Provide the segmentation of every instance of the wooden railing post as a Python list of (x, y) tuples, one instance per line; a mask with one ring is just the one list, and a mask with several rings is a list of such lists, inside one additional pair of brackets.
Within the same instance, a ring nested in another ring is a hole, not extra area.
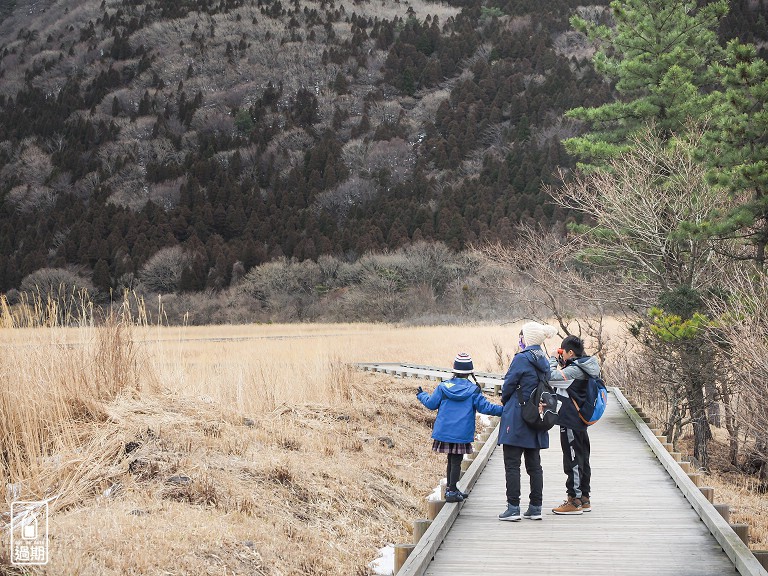
[(742, 523), (731, 523), (730, 526), (743, 542), (747, 545), (749, 544), (749, 525)]
[(714, 504), (714, 507), (726, 522), (730, 523), (730, 506), (727, 504)]
[(430, 520), (434, 520), (442, 509), (445, 504), (446, 504), (445, 500), (430, 500), (428, 503), (428, 517)]
[(710, 503), (713, 503), (714, 499), (714, 487), (700, 486), (699, 489), (702, 493), (707, 499)]
[(768, 550), (753, 550), (753, 553), (758, 561), (761, 563), (762, 567), (768, 570)]
[(394, 574), (398, 574), (397, 573), (403, 565), (408, 557), (415, 547), (415, 544), (394, 544)]
[(433, 520), (425, 519), (418, 519), (413, 522), (413, 538), (412, 540), (413, 544), (418, 544), (419, 541), (431, 524)]
[(688, 476), (691, 481), (698, 487), (700, 487), (702, 482), (703, 475), (699, 473), (688, 473)]

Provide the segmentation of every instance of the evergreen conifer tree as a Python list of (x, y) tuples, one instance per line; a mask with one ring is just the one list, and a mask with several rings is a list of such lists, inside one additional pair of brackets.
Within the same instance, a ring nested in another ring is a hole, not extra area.
[(590, 165), (599, 166), (628, 148), (632, 137), (652, 122), (661, 136), (669, 138), (674, 133), (682, 131), (689, 118), (698, 116), (705, 111), (702, 88), (711, 86), (710, 64), (718, 58), (721, 52), (716, 33), (718, 23), (728, 11), (728, 0), (717, 0), (701, 6), (692, 0), (613, 0), (609, 6), (616, 26), (600, 25), (575, 16), (570, 22), (599, 44), (593, 59), (596, 70), (615, 83), (616, 100), (596, 107), (578, 107), (567, 112), (567, 116), (585, 122), (589, 131), (583, 135), (568, 139), (564, 143), (569, 152)]

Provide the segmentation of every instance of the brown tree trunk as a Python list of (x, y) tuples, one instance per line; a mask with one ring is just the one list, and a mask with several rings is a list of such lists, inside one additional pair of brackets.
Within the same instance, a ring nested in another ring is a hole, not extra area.
[(707, 416), (709, 424), (718, 428), (722, 427), (722, 423), (721, 408), (720, 404), (717, 400), (718, 392), (714, 379), (708, 379), (705, 383), (705, 391), (707, 406)]
[(703, 386), (701, 383), (691, 382), (691, 387), (689, 390), (689, 406), (694, 432), (694, 457), (698, 462), (700, 467), (708, 470), (708, 442), (712, 437), (706, 412), (706, 405)]
[(728, 433), (729, 439), (729, 461), (732, 466), (738, 466), (739, 440), (738, 436), (739, 432), (739, 427), (732, 402), (732, 395), (728, 388), (728, 384), (724, 383), (722, 385), (723, 388), (721, 396), (724, 412), (725, 427)]

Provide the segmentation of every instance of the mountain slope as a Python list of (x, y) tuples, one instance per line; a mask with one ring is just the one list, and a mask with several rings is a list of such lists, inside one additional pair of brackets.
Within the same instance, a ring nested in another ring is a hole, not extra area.
[[(42, 268), (73, 268), (102, 290), (135, 286), (144, 265), (162, 249), (180, 245), (186, 268), (183, 290), (221, 288), (230, 284), (234, 269), (246, 269), (276, 257), (314, 258), (325, 253), (356, 255), (421, 239), (442, 240), (456, 250), (478, 240), (509, 238), (519, 221), (534, 220), (550, 226), (567, 218), (544, 200), (540, 183), (551, 181), (554, 167), (571, 165), (559, 142), (575, 130), (561, 119), (564, 109), (607, 101), (612, 91), (591, 69), (586, 41), (569, 29), (568, 17), (579, 5), (575, 0), (503, 3), (456, 0), (449, 4), (412, 0), (309, 1), (183, 0), (175, 2), (126, 0), (17, 2), (0, 26), (0, 290), (18, 287), (27, 275)], [(604, 17), (602, 5), (577, 9), (594, 18)]]

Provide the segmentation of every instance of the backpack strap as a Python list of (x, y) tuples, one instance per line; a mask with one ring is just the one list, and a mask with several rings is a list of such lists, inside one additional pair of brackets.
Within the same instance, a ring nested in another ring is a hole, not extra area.
[[(570, 399), (574, 406), (577, 412), (578, 417), (584, 424), (588, 426), (594, 423), (589, 421), (582, 416), (580, 408), (575, 399), (574, 400), (571, 396)], [(594, 377), (590, 374), (581, 366), (576, 362), (574, 362), (573, 365), (580, 369), (585, 376), (588, 382), (590, 378)]]

